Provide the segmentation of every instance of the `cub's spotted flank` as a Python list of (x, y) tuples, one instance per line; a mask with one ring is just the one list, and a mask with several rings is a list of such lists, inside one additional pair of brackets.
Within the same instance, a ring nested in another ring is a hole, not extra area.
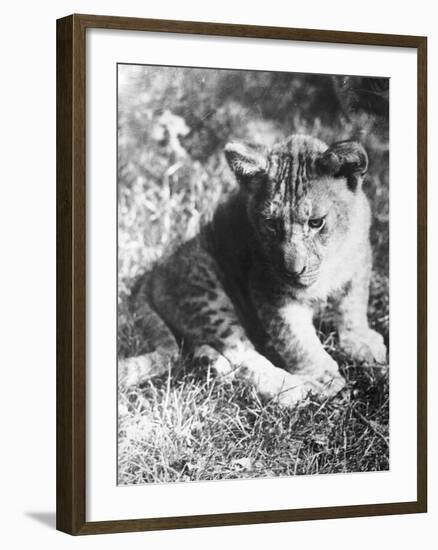
[(241, 378), (251, 383), (263, 398), (276, 399), (281, 405), (293, 407), (310, 393), (323, 398), (334, 396), (346, 385), (336, 363), (323, 347), (312, 324), (315, 311), (330, 297), (334, 304), (340, 345), (355, 361), (385, 364), (386, 350), (382, 337), (368, 326), (367, 309), (371, 271), (371, 248), (369, 240), (370, 207), (361, 186), (368, 163), (367, 154), (360, 144), (350, 141), (338, 142), (329, 147), (321, 141), (310, 136), (292, 135), (285, 141), (271, 148), (231, 142), (225, 147), (225, 155), (239, 185), (235, 193), (217, 208), (212, 220), (196, 236), (158, 263), (137, 285), (132, 298), (151, 353), (119, 361), (119, 383), (126, 386), (139, 384), (148, 378), (168, 371), (183, 342), (200, 365), (211, 366), (220, 376)]

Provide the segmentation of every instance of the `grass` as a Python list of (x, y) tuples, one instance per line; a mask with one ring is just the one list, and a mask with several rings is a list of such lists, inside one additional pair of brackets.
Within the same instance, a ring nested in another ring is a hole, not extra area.
[(388, 384), (386, 379), (377, 380), (371, 371), (350, 366), (343, 369), (350, 387), (335, 399), (319, 403), (309, 398), (293, 411), (280, 407), (275, 403), (262, 403), (253, 389), (241, 383), (225, 384), (205, 373), (183, 368), (177, 376), (153, 381), (144, 388), (121, 394), (119, 404), (119, 480), (124, 484), (265, 477), (304, 474), (321, 474), (385, 470), (389, 468), (388, 409)]
[[(201, 225), (210, 218), (216, 206), (235, 186), (222, 154), (224, 144), (231, 139), (244, 138), (271, 143), (293, 132), (310, 133), (328, 142), (353, 137), (361, 140), (369, 153), (371, 164), (365, 188), (372, 204), (374, 217), (371, 235), (374, 253), (374, 267), (369, 308), (369, 323), (388, 340), (389, 318), (388, 273), (388, 163), (387, 117), (358, 112), (343, 113), (336, 96), (330, 96), (330, 81), (324, 77), (254, 73), (121, 66), (119, 76), (119, 153), (118, 348), (120, 357), (136, 355), (147, 350), (147, 339), (137, 331), (127, 298), (133, 283), (161, 255), (195, 234)], [(261, 402), (253, 389), (238, 381), (227, 383), (215, 379), (211, 373), (195, 368), (182, 356), (170, 376), (149, 381), (144, 387), (119, 391), (118, 432), (118, 479), (120, 484), (128, 484), (302, 475), (387, 470), (389, 466), (389, 377), (371, 368), (352, 364), (340, 351), (329, 310), (316, 322), (320, 337), (328, 352), (337, 360), (347, 381), (347, 388), (335, 399), (320, 403), (309, 398), (291, 412), (272, 402)]]

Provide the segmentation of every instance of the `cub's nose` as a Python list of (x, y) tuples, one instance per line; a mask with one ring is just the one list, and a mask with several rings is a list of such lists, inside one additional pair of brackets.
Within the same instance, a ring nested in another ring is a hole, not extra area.
[(297, 266), (293, 271), (293, 276), (298, 277), (304, 274), (306, 270), (306, 266), (304, 265), (301, 269), (301, 266)]
[(291, 243), (284, 247), (284, 264), (287, 271), (291, 276), (296, 277), (303, 275), (306, 270), (307, 258), (306, 250), (302, 246), (295, 243)]

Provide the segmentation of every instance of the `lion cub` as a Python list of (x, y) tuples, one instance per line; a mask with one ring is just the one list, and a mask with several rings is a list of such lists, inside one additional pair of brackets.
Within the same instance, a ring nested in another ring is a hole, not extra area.
[(294, 135), (270, 149), (241, 143), (229, 143), (225, 149), (225, 155), (239, 185), (235, 194), (218, 207), (212, 220), (193, 238), (155, 266), (138, 287), (133, 298), (144, 328), (144, 336), (150, 346), (148, 354), (119, 361), (120, 383), (130, 385), (167, 370), (170, 359), (179, 352), (178, 340), (187, 344), (201, 364), (210, 365), (221, 375), (238, 377), (252, 383), (262, 397), (277, 399), (280, 404), (292, 407), (310, 393), (322, 397), (332, 397), (346, 385), (336, 363), (324, 349), (315, 331), (313, 320), (315, 309), (329, 297), (334, 298), (340, 346), (356, 361), (386, 363), (386, 350), (382, 336), (368, 327), (367, 312), (371, 266), (371, 249), (369, 239), (370, 207), (362, 188), (362, 180), (368, 164), (367, 154), (360, 144), (350, 141), (339, 142), (329, 147), (320, 140), (305, 135)]

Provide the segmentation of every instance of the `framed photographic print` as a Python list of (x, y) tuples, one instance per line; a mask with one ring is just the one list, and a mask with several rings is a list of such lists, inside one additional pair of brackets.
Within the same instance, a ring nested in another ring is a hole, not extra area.
[(73, 535), (425, 512), (427, 499), (426, 394), (426, 174), (426, 37), (77, 15), (57, 21), (57, 528)]

